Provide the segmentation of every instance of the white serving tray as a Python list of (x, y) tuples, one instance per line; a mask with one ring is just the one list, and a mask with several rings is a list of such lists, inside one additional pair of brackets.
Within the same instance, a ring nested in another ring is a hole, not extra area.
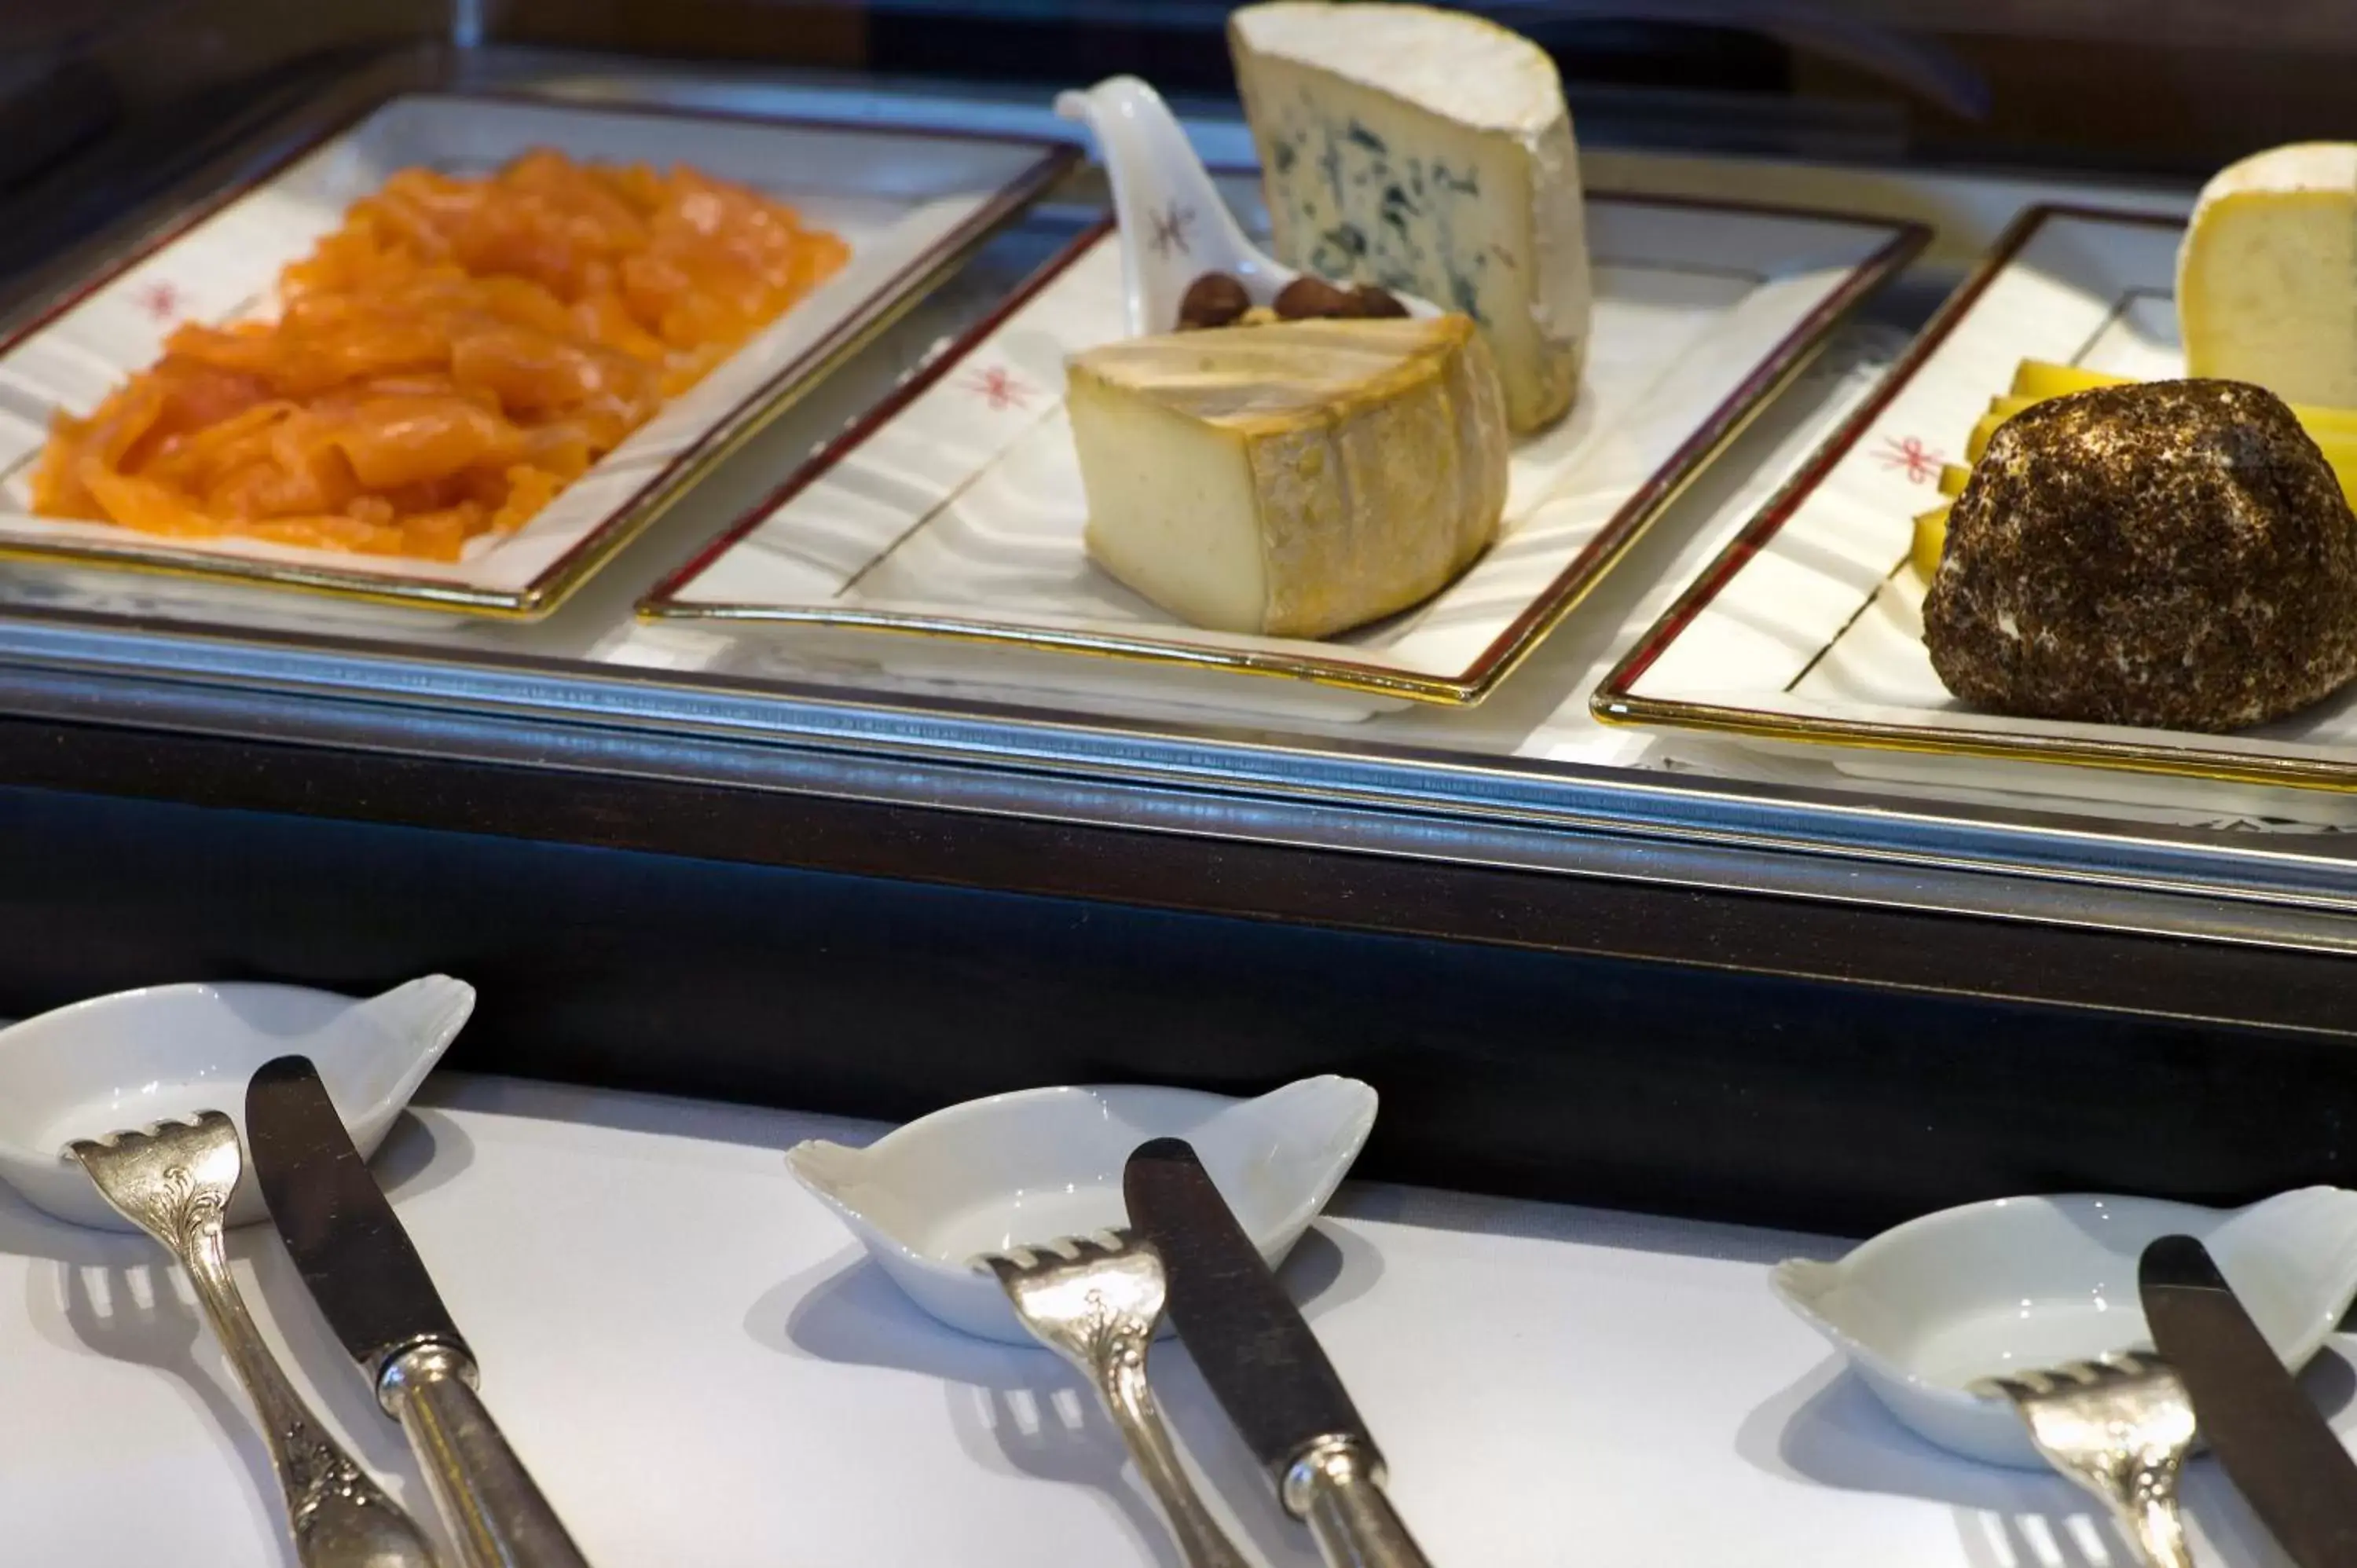
[[(1054, 142), (664, 111), (569, 107), (529, 100), (444, 92), (397, 96), (253, 183), (225, 192), (0, 344), (0, 557), (96, 562), (487, 614), (544, 615), (660, 512), (733, 444), (903, 307), (968, 248), (1043, 191), (1077, 155)], [(242, 539), (168, 540), (119, 527), (30, 516), (27, 482), (57, 407), (82, 413), (158, 355), (165, 336), (183, 319), (222, 321), (269, 308), (276, 276), (398, 167), (425, 165), (450, 172), (483, 172), (537, 145), (582, 157), (694, 166), (775, 193), (852, 248), (845, 268), (678, 398), (513, 534), (476, 538), (457, 563), (365, 556)]]
[[(1886, 382), (1644, 637), (1596, 692), (1591, 710), (1604, 721), (1719, 732), (1772, 750), (1836, 746), (1846, 771), (2058, 789), (2057, 768), (2021, 769), (2022, 762), (2094, 767), (2227, 783), (2357, 789), (2357, 693), (2345, 692), (2290, 718), (2226, 736), (2011, 717), (1966, 709), (1938, 681), (1921, 637), (1924, 585), (1907, 564), (1912, 517), (1935, 505), (1938, 465), (1960, 460), (1964, 439), (2025, 358), (2063, 362), (2145, 380), (2182, 374), (2173, 291), (2180, 220), (2060, 206), (2029, 209), (1928, 327)], [(2136, 781), (2115, 778), (2093, 788), (2115, 790)]]
[[(1921, 247), (1924, 230), (1870, 219), (1616, 194), (1589, 203), (1598, 294), (1595, 335), (1581, 398), (1566, 422), (1518, 444), (1501, 541), (1458, 582), (1415, 609), (1326, 642), (1216, 633), (1188, 626), (1093, 568), (1082, 547), (1086, 506), (1061, 398), (1068, 354), (1125, 336), (1121, 255), (1109, 223), (1092, 231), (640, 604), (642, 616), (771, 623), (834, 656), (864, 656), (902, 675), (972, 680), (985, 670), (1017, 683), (1065, 690), (1155, 686), (1236, 709), (1320, 707), (1362, 714), (1408, 702), (1475, 703), (1493, 689), (1860, 301)], [(1232, 680), (1237, 673), (1286, 678), (1286, 685)]]

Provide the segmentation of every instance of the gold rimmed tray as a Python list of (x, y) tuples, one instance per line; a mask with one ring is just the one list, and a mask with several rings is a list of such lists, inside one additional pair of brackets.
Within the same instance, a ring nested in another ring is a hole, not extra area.
[[(1484, 698), (1861, 302), (1928, 239), (1920, 227), (1832, 214), (1615, 193), (1590, 201), (1598, 304), (1585, 385), (1569, 420), (1517, 444), (1501, 542), (1457, 583), (1415, 609), (1332, 640), (1312, 642), (1209, 632), (1183, 624), (1095, 570), (1081, 546), (1086, 509), (1061, 399), (1066, 355), (1124, 336), (1121, 255), (1109, 222), (1092, 231), (641, 602), (642, 616), (766, 625), (915, 677), (1000, 679), (1050, 689), (1121, 689), (1237, 707), (1315, 705), (1340, 717), (1415, 702), (1464, 704)], [(1222, 187), (1241, 209), (1252, 204), (1252, 182), (1229, 176)]]
[[(0, 341), (0, 558), (79, 562), (282, 587), (459, 613), (526, 618), (546, 614), (676, 499), (705, 469), (912, 303), (963, 253), (1039, 195), (1077, 159), (1072, 148), (1049, 141), (653, 109), (587, 108), (494, 94), (432, 92), (395, 96), (306, 146), (274, 170), (218, 197)], [(276, 274), (339, 222), (346, 208), (404, 166), (479, 173), (536, 145), (581, 157), (693, 166), (774, 193), (851, 246), (845, 268), (679, 397), (515, 532), (475, 539), (455, 564), (303, 549), (238, 538), (167, 539), (107, 524), (31, 516), (27, 481), (57, 408), (84, 413), (127, 377), (155, 361), (167, 334), (183, 320), (225, 321), (271, 307)]]
[(1870, 398), (1632, 649), (1592, 696), (1591, 710), (1605, 722), (1716, 733), (1770, 749), (1848, 747), (1847, 771), (1879, 774), (1901, 764), (1871, 762), (1871, 752), (1918, 754), (1904, 771), (1924, 779), (1934, 757), (1952, 758), (1954, 782), (2055, 789), (2058, 769), (1994, 770), (1979, 764), (2054, 764), (2237, 784), (2357, 789), (2357, 694), (2347, 692), (2283, 721), (2224, 736), (2009, 717), (1965, 708), (1938, 682), (1921, 638), (1924, 585), (1907, 562), (1912, 516), (1935, 505), (1939, 465), (1958, 460), (1967, 434), (2025, 358), (2061, 362), (2145, 380), (2182, 374), (2173, 291), (2179, 219), (2045, 205), (2026, 211), (1941, 310)]

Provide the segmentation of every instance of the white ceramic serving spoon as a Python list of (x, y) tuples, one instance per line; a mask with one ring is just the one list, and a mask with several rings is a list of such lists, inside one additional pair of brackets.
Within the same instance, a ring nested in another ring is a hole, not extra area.
[[(1269, 306), (1286, 285), (1302, 275), (1248, 242), (1179, 124), (1157, 91), (1137, 77), (1125, 75), (1109, 78), (1085, 91), (1065, 91), (1054, 102), (1058, 114), (1090, 126), (1112, 187), (1124, 260), (1127, 327), (1134, 336), (1172, 331), (1187, 288), (1208, 272), (1236, 276), (1254, 306)], [(1393, 292), (1412, 316), (1430, 317), (1443, 313), (1424, 298)]]
[(1129, 1155), (1142, 1143), (1164, 1135), (1188, 1138), (1260, 1253), (1273, 1266), (1288, 1252), (1339, 1185), (1372, 1129), (1376, 1091), (1355, 1079), (1324, 1076), (1298, 1080), (1248, 1101), (1194, 1090), (1149, 1086), (1056, 1087), (1007, 1093), (952, 1106), (909, 1123), (863, 1149), (809, 1140), (788, 1152), (789, 1167), (802, 1185), (835, 1210), (886, 1273), (926, 1313), (964, 1333), (1013, 1344), (1037, 1343), (1017, 1320), (996, 1279), (974, 1265), (978, 1255), (1127, 1224), (1122, 1174)]
[[(117, 1230), (132, 1227), (102, 1199), (81, 1167), (63, 1154), (69, 1143), (215, 1109), (230, 1116), (242, 1139), (246, 1085), (255, 1069), (276, 1057), (298, 1053), (311, 1058), (363, 1157), (374, 1155), (394, 1120), (472, 1012), (476, 993), (466, 983), (438, 975), (407, 983), (366, 1001), (299, 986), (257, 983), (185, 983), (133, 990), (92, 998), (0, 1029), (0, 1176), (43, 1211), (75, 1224)], [(242, 1182), (226, 1217), (232, 1226), (266, 1217), (257, 1183)]]

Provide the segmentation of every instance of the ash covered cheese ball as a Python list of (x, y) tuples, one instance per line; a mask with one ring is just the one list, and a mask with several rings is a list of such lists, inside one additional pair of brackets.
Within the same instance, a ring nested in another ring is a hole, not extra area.
[(1953, 693), (1975, 705), (2021, 715), (2217, 732), (2264, 722), (2316, 703), (2357, 675), (2357, 523), (2322, 456), (2279, 398), (2255, 386), (2220, 380), (2134, 384), (2067, 395), (2029, 408), (1999, 429), (1952, 513), (1945, 552), (1924, 607), (1924, 634), (1937, 674)]
[(1287, 263), (1333, 280), (1372, 283), (1472, 317), (1494, 350), (1512, 429), (1528, 432), (1559, 418), (1573, 403), (1590, 330), (1592, 301), (1583, 195), (1573, 129), (1554, 60), (1533, 42), (1473, 15), (1416, 5), (1281, 0), (1236, 9), (1228, 29), (1241, 94), (1262, 166), (1276, 253)]

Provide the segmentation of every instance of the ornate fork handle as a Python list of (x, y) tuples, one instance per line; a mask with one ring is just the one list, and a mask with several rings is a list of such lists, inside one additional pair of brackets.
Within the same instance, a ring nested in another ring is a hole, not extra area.
[(1091, 1380), (1155, 1498), (1189, 1568), (1253, 1568), (1251, 1563), (1228, 1539), (1198, 1496), (1160, 1416), (1147, 1383), (1146, 1359), (1168, 1290), (1159, 1253), (1130, 1231), (1116, 1230), (985, 1255), (977, 1261), (996, 1274), (1025, 1328)]
[(2121, 1354), (1980, 1381), (1972, 1391), (2008, 1398), (2023, 1420), (2035, 1447), (2067, 1478), (2104, 1505), (2131, 1548), (2148, 1568), (2193, 1568), (2183, 1533), (2177, 1498), (2179, 1477), (2195, 1434), (2194, 1412), (2176, 1374), (2150, 1355)]
[(203, 1309), (253, 1404), (282, 1487), (298, 1560), (308, 1568), (436, 1568), (436, 1557), (414, 1522), (312, 1417), (301, 1395), (290, 1385), (243, 1304), (228, 1268), (217, 1208), (175, 1233), (156, 1236), (188, 1270)]
[(1189, 1568), (1252, 1568), (1208, 1511), (1184, 1469), (1150, 1390), (1146, 1372), (1146, 1355), (1151, 1343), (1151, 1326), (1125, 1315), (1105, 1325), (1090, 1339), (1085, 1365), (1142, 1475), (1158, 1502)]
[(2141, 1553), (2150, 1568), (2194, 1568), (2193, 1559), (2186, 1544), (2177, 1500), (2178, 1466), (2173, 1463), (2153, 1464), (2140, 1456), (2106, 1478), (2109, 1486), (2088, 1485), (2087, 1489), (2102, 1497), (2131, 1546)]

